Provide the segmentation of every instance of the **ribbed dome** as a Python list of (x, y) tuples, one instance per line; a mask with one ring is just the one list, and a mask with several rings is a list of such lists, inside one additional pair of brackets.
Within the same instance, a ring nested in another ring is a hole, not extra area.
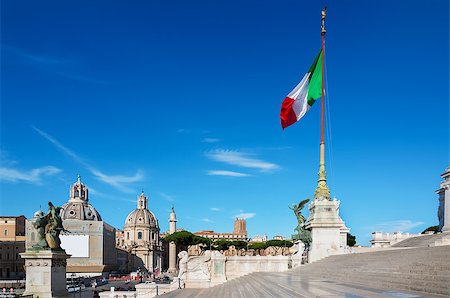
[(62, 206), (60, 216), (62, 220), (72, 219), (85, 220), (101, 221), (102, 220), (100, 215), (93, 206), (86, 202), (78, 202), (70, 201)]
[(85, 220), (100, 221), (102, 220), (100, 215), (93, 206), (88, 203), (88, 188), (81, 182), (81, 178), (82, 177), (78, 176), (78, 180), (71, 186), (70, 191), (70, 197), (68, 202), (61, 207), (60, 216), (62, 220), (72, 219)]
[(127, 216), (124, 227), (126, 228), (128, 227), (132, 227), (140, 225), (141, 226), (158, 228), (158, 223), (155, 216), (152, 212), (147, 209), (136, 209), (133, 211)]

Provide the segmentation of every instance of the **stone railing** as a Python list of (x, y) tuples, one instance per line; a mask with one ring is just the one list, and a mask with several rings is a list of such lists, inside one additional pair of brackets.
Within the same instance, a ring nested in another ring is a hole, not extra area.
[(282, 272), (301, 265), (302, 263), (302, 254), (300, 253), (285, 256), (281, 255), (275, 256), (248, 256), (226, 256), (217, 251), (207, 251), (202, 255), (189, 257), (187, 263), (186, 280), (185, 282), (186, 288), (206, 288), (214, 286), (244, 275), (256, 272)]

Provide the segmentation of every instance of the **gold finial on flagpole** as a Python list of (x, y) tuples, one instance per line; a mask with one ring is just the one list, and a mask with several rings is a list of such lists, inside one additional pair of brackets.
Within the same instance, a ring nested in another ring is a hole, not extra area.
[(322, 11), (322, 15), (321, 22), (322, 20), (321, 30), (321, 34), (324, 35), (325, 35), (326, 31), (325, 26), (325, 21), (327, 8), (326, 5)]

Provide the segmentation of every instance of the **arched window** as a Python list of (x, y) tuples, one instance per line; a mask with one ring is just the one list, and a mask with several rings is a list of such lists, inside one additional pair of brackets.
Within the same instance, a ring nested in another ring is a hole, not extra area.
[(35, 241), (35, 234), (33, 231), (31, 234), (31, 241)]
[(131, 239), (130, 238), (130, 234), (131, 233), (127, 232), (127, 240)]
[(138, 239), (142, 239), (142, 232), (138, 232)]

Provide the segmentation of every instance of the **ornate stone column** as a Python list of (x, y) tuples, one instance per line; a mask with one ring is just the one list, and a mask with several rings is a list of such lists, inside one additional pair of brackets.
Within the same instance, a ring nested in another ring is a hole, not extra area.
[[(168, 273), (172, 275), (173, 276), (175, 275), (177, 271), (176, 266), (176, 246), (174, 242), (170, 242), (169, 245), (169, 264)], [(172, 206), (172, 211), (169, 217), (169, 224), (170, 228), (169, 233), (171, 234), (175, 232), (176, 232), (176, 221), (177, 223), (176, 215), (174, 211), (174, 208)]]

